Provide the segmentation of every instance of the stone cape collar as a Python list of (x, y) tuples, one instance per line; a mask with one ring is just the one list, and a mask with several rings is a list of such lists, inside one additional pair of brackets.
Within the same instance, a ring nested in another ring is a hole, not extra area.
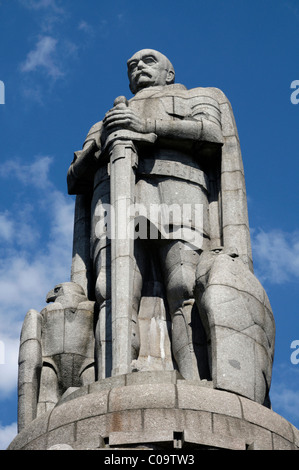
[(143, 99), (166, 91), (171, 93), (179, 91), (185, 91), (188, 89), (182, 84), (170, 84), (172, 85), (158, 86), (153, 86), (145, 88), (137, 92), (132, 99), (134, 98), (137, 99)]

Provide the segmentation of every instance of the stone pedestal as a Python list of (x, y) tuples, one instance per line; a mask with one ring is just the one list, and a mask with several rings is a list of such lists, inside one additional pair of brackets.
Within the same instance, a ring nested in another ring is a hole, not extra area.
[(160, 371), (158, 372), (138, 372), (105, 379), (84, 387), (69, 389), (54, 408), (40, 416), (28, 425), (11, 443), (8, 450), (34, 450), (69, 449), (79, 450), (144, 449), (168, 450), (179, 449), (191, 451), (208, 449), (231, 450), (299, 450), (299, 431), (291, 424), (273, 411), (252, 401), (232, 393), (213, 389), (211, 382), (187, 382), (175, 371)]

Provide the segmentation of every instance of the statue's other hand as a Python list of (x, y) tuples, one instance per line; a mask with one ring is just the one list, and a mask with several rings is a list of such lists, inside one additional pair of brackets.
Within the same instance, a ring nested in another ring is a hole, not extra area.
[(116, 107), (107, 112), (103, 120), (103, 123), (106, 130), (109, 133), (117, 129), (128, 129), (135, 132), (144, 133), (146, 132), (146, 121), (140, 117), (128, 108), (118, 108)]

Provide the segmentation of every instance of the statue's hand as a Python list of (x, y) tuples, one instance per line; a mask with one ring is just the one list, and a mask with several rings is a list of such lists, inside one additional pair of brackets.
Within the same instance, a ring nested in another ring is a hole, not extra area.
[(142, 118), (135, 114), (132, 110), (127, 107), (121, 108), (116, 107), (107, 112), (103, 120), (104, 127), (107, 129), (108, 134), (113, 131), (117, 129), (128, 129), (140, 133), (146, 133), (146, 120)]

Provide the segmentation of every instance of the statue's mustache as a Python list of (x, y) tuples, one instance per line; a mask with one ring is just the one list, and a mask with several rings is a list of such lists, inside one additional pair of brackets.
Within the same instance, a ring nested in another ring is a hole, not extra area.
[(141, 72), (140, 70), (140, 72), (136, 74), (136, 78), (139, 78), (141, 76), (145, 76), (151, 78), (152, 76), (150, 73), (142, 70)]

